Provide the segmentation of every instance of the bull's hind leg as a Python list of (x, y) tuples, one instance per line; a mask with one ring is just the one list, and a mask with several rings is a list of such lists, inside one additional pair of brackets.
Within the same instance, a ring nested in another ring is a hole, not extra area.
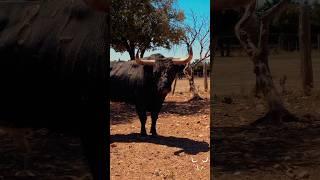
[(137, 113), (139, 117), (141, 124), (141, 136), (145, 136), (147, 135), (145, 127), (146, 122), (147, 118), (146, 111), (138, 110), (137, 109)]
[(153, 135), (151, 136), (157, 136), (156, 128), (156, 124), (158, 117), (158, 112), (151, 112), (151, 116), (152, 122), (150, 133)]

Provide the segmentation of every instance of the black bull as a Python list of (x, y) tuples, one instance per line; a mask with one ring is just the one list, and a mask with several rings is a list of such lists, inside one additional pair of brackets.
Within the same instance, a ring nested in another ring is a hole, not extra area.
[(150, 132), (153, 136), (157, 136), (156, 124), (160, 110), (167, 94), (170, 92), (172, 83), (177, 73), (182, 71), (186, 63), (192, 59), (192, 48), (189, 51), (189, 60), (185, 60), (185, 63), (180, 64), (174, 63), (173, 58), (158, 58), (155, 60), (153, 65), (142, 65), (134, 61), (116, 63), (112, 66), (110, 74), (110, 100), (130, 103), (136, 105), (136, 111), (139, 117), (141, 124), (141, 135), (145, 137), (146, 133), (145, 125), (147, 118), (146, 111), (151, 112), (151, 117), (152, 123)]
[(109, 68), (108, 61), (109, 55), (108, 40), (107, 36), (109, 32), (109, 19), (107, 13), (97, 11), (87, 6), (82, 0), (52, 0), (50, 1), (29, 1), (29, 4), (24, 1), (0, 2), (0, 113), (0, 126), (7, 126), (39, 128), (47, 128), (73, 134), (81, 137), (84, 150), (95, 179), (106, 179), (106, 174), (102, 174), (107, 170), (106, 146), (107, 128), (107, 81)]

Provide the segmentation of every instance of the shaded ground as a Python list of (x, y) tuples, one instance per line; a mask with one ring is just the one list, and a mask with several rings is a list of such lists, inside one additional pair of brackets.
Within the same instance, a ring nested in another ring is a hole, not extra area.
[[(186, 80), (178, 80), (176, 94), (168, 96), (162, 110), (159, 115), (157, 126), (159, 137), (155, 138), (150, 137), (144, 138), (139, 137), (140, 129), (140, 123), (133, 106), (122, 104), (124, 103), (111, 103), (111, 110), (110, 114), (111, 120), (111, 142), (110, 146), (111, 156), (111, 180), (124, 179), (201, 179), (205, 180), (209, 179), (209, 168), (210, 164), (209, 143), (209, 93), (201, 93), (205, 100), (191, 103), (187, 102), (190, 97)], [(148, 133), (150, 128), (151, 124), (149, 115), (146, 127)], [(202, 82), (199, 78), (196, 82), (200, 86)]]
[[(243, 62), (241, 58), (233, 58), (228, 60), (234, 61), (240, 69), (233, 69), (237, 66), (233, 63), (230, 68), (228, 63), (220, 59), (216, 74), (226, 73), (220, 70), (230, 71), (237, 71), (237, 76), (228, 77), (224, 76), (220, 79), (217, 77), (215, 101), (213, 105), (214, 118), (212, 120), (212, 125), (211, 132), (213, 137), (214, 157), (213, 177), (220, 180), (229, 179), (267, 179), (319, 179), (320, 175), (320, 113), (320, 93), (318, 89), (320, 87), (319, 80), (315, 80), (316, 89), (311, 97), (304, 97), (298, 90), (299, 85), (297, 57), (293, 54), (273, 57), (271, 61), (271, 69), (275, 75), (275, 83), (278, 83), (279, 78), (279, 74), (287, 75), (288, 79), (287, 89), (288, 93), (282, 95), (286, 107), (299, 118), (299, 122), (294, 122), (272, 125), (274, 126), (251, 126), (250, 124), (263, 116), (266, 111), (265, 105), (263, 101), (253, 98), (250, 91), (254, 84), (254, 76), (252, 71), (247, 72), (246, 70), (251, 69), (250, 62)], [(315, 74), (319, 71), (319, 61), (315, 58), (314, 62)], [(251, 78), (245, 80), (248, 74), (251, 73)], [(242, 81), (236, 81), (236, 79), (242, 79)], [(218, 84), (223, 86), (218, 88)], [(283, 57), (291, 57), (291, 59)]]
[(17, 146), (16, 143), (21, 144), (23, 143), (20, 141), (14, 141), (13, 138), (6, 129), (0, 128), (0, 180), (29, 179), (54, 180), (61, 180), (86, 179), (90, 179), (88, 175), (89, 170), (87, 166), (86, 161), (82, 153), (82, 149), (80, 143), (80, 139), (66, 136), (56, 133), (48, 133), (44, 130), (39, 130), (29, 131), (33, 133), (26, 133), (27, 138), (31, 148), (31, 153), (28, 154), (30, 164), (29, 162), (28, 170), (31, 172), (27, 174), (23, 172), (24, 155), (23, 146)]

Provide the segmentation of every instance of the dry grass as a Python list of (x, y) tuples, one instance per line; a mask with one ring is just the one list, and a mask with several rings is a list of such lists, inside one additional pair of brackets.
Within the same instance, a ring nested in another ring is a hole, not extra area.
[[(227, 58), (215, 57), (214, 68), (213, 72), (214, 80), (214, 94), (220, 95), (227, 94), (237, 94), (250, 93), (255, 85), (255, 75), (253, 72), (253, 64), (248, 57), (225, 57)], [(288, 90), (301, 90), (300, 67), (300, 54), (297, 52), (290, 53), (283, 53), (276, 55), (271, 55), (269, 59), (270, 61), (270, 67), (274, 81), (275, 85), (279, 88), (279, 79), (286, 75), (287, 77), (287, 81), (286, 85)], [(320, 53), (315, 51), (312, 55), (313, 60), (314, 76), (314, 86), (316, 91), (320, 90), (320, 80), (317, 75), (320, 74)]]

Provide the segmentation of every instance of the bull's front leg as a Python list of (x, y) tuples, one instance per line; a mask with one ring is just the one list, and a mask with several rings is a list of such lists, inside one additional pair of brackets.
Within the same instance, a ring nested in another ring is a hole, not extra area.
[(139, 117), (141, 124), (141, 136), (145, 136), (147, 135), (145, 126), (147, 118), (146, 111), (144, 110), (138, 110), (137, 108), (137, 113)]
[(150, 133), (153, 135), (151, 136), (157, 136), (156, 128), (156, 124), (158, 117), (158, 112), (151, 112), (151, 116), (152, 122)]

